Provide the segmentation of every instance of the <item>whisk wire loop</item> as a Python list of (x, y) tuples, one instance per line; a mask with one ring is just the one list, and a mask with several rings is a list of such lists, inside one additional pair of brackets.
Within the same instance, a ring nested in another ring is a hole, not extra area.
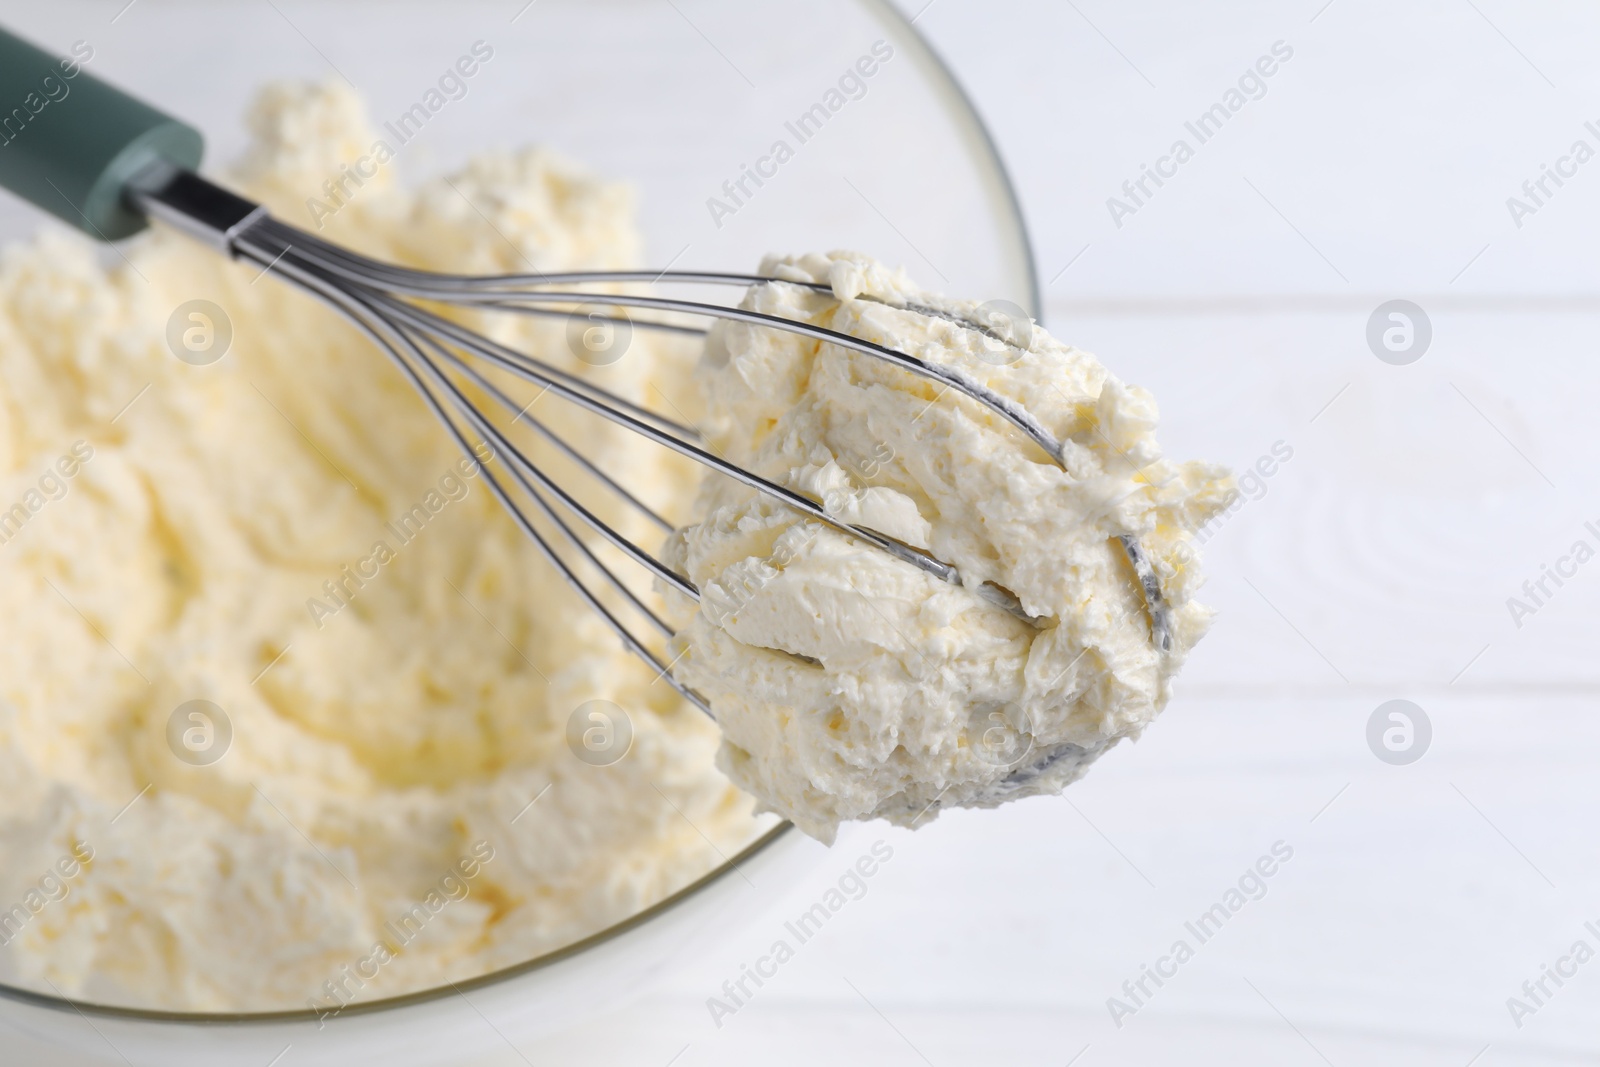
[[(591, 305), (733, 321), (778, 330), (871, 356), (955, 391), (1005, 420), (1061, 465), (1063, 445), (1027, 411), (955, 369), (813, 324), (743, 308), (690, 300), (573, 288), (588, 284), (793, 285), (828, 294), (827, 285), (754, 275), (693, 271), (597, 271), (495, 275), (442, 275), (371, 260), (256, 211), (228, 232), (229, 250), (328, 302), (392, 358), (465, 453), (472, 457), (475, 438), (506, 460), (502, 477), (486, 469), (486, 485), (544, 556), (625, 645), (696, 706), (711, 714), (706, 699), (674, 678), (670, 668), (605, 601), (579, 570), (589, 569), (653, 630), (669, 640), (675, 631), (572, 525), (583, 526), (670, 591), (698, 602), (700, 589), (578, 499), (510, 437), (509, 426), (523, 423), (629, 510), (668, 532), (672, 524), (555, 430), (508, 394), (486, 371), (490, 369), (541, 387), (535, 402), (547, 394), (728, 477), (816, 521), (866, 543), (945, 581), (961, 584), (958, 568), (875, 530), (837, 519), (823, 504), (728, 461), (704, 446), (697, 431), (569, 371), (498, 342), (427, 306), (443, 303), (485, 312), (566, 316)], [(1163, 651), (1170, 647), (1170, 622), (1158, 579), (1135, 537), (1120, 538), (1150, 617), (1153, 642)], [(1027, 619), (1014, 596), (987, 583), (976, 591)], [(634, 326), (693, 333), (705, 330), (673, 319), (633, 320)], [(575, 556), (559, 550), (527, 511), (528, 504)], [(511, 416), (506, 429), (490, 418), (487, 406)], [(468, 395), (470, 388), (489, 400), (482, 408)]]

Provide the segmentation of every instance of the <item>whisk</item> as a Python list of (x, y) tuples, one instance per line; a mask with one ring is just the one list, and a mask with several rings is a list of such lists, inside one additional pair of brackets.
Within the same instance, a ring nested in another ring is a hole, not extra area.
[[(203, 151), (200, 133), (0, 29), (0, 104), (33, 96), (46, 102), (17, 132), (0, 122), (0, 184), (87, 233), (109, 243), (159, 220), (228, 257), (251, 262), (333, 307), (392, 358), (463, 451), (472, 456), (474, 439), (488, 442), (505, 461), (502, 478), (485, 469), (485, 484), (552, 566), (625, 645), (692, 703), (711, 716), (712, 709), (597, 591), (608, 585), (622, 601), (622, 611), (669, 640), (674, 629), (595, 554), (592, 537), (601, 538), (667, 588), (698, 602), (698, 588), (587, 507), (512, 441), (490, 412), (527, 426), (617, 499), (669, 533), (673, 525), (485, 375), (490, 367), (534, 384), (547, 393), (775, 499), (806, 518), (833, 528), (949, 583), (963, 582), (957, 567), (872, 529), (837, 519), (822, 503), (723, 459), (700, 444), (697, 431), (539, 359), (496, 342), (428, 308), (443, 303), (489, 312), (566, 316), (582, 305), (616, 306), (630, 325), (694, 333), (705, 331), (666, 320), (632, 321), (624, 309), (731, 320), (792, 333), (890, 363), (988, 409), (1060, 466), (1064, 445), (1024, 409), (956, 369), (816, 325), (742, 308), (669, 297), (581, 290), (589, 283), (722, 286), (793, 285), (829, 294), (829, 286), (737, 273), (637, 270), (466, 276), (415, 270), (363, 257), (272, 217), (267, 210), (195, 174)], [(1167, 652), (1171, 642), (1169, 611), (1151, 561), (1134, 536), (1119, 538), (1146, 609), (1154, 647)], [(1026, 619), (1014, 595), (984, 583), (977, 592)], [(957, 320), (958, 324), (1006, 344), (988, 323)], [(489, 400), (481, 408), (463, 390), (468, 384)]]

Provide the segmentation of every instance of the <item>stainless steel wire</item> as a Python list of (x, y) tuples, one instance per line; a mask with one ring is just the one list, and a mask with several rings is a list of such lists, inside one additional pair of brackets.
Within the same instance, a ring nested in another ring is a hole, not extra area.
[[(594, 282), (738, 286), (785, 284), (830, 293), (829, 286), (754, 275), (695, 271), (608, 271), (472, 276), (434, 274), (371, 260), (280, 222), (262, 211), (228, 233), (230, 251), (328, 302), (390, 356), (468, 456), (481, 441), (506, 460), (499, 473), (483, 470), (489, 488), (552, 566), (627, 647), (698, 708), (711, 715), (707, 700), (674, 677), (670, 666), (604, 600), (599, 590), (606, 587), (622, 598), (622, 607), (667, 639), (674, 630), (592, 547), (576, 526), (586, 529), (671, 591), (698, 602), (697, 587), (592, 510), (528, 455), (463, 388), (475, 389), (514, 424), (524, 424), (623, 505), (665, 532), (674, 528), (667, 520), (577, 447), (505, 392), (484, 370), (491, 368), (540, 387), (541, 391), (651, 441), (944, 581), (961, 584), (958, 568), (868, 527), (842, 522), (815, 500), (736, 465), (703, 447), (696, 430), (561, 368), (505, 346), (427, 307), (429, 301), (505, 313), (568, 316), (579, 306), (600, 306), (734, 321), (784, 331), (873, 357), (955, 391), (999, 416), (1058, 465), (1063, 463), (1063, 444), (1021, 407), (954, 369), (829, 329), (747, 309), (690, 300), (574, 288)], [(1121, 539), (1150, 619), (1152, 641), (1162, 651), (1170, 647), (1170, 623), (1159, 580), (1136, 538)], [(674, 319), (629, 318), (631, 326), (698, 334), (705, 329)], [(1026, 619), (1014, 596), (985, 584), (979, 592)], [(546, 526), (542, 530), (529, 515), (529, 505)]]

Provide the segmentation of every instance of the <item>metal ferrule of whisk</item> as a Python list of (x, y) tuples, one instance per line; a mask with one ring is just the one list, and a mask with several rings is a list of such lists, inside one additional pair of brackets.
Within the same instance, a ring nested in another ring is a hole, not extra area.
[[(1025, 410), (956, 370), (825, 328), (746, 309), (664, 297), (575, 290), (573, 286), (602, 281), (747, 286), (781, 280), (751, 275), (696, 272), (611, 271), (462, 277), (415, 270), (367, 259), (277, 220), (264, 208), (166, 162), (153, 165), (130, 182), (126, 196), (131, 206), (234, 258), (252, 262), (334, 307), (391, 357), (461, 448), (471, 456), (475, 440), (488, 442), (505, 461), (501, 477), (485, 470), (486, 485), (554, 568), (630, 649), (688, 699), (710, 715), (706, 699), (676, 679), (668, 665), (599, 595), (574, 565), (581, 559), (626, 602), (627, 609), (666, 639), (674, 629), (596, 557), (580, 529), (602, 538), (670, 589), (698, 602), (699, 589), (582, 504), (517, 446), (461, 388), (469, 382), (504, 415), (530, 428), (623, 502), (669, 533), (671, 524), (484, 376), (490, 367), (538, 385), (543, 391), (777, 500), (809, 519), (822, 523), (947, 582), (962, 583), (956, 567), (866, 527), (842, 522), (815, 500), (722, 459), (697, 443), (697, 432), (526, 353), (513, 350), (430, 310), (422, 302), (445, 303), (515, 314), (565, 315), (580, 303), (724, 319), (790, 332), (888, 362), (964, 395), (1006, 421), (1059, 465), (1063, 445)], [(1131, 534), (1120, 538), (1146, 607), (1154, 646), (1165, 652), (1171, 647), (1170, 612), (1150, 559)], [(987, 585), (976, 591), (1022, 616), (1019, 604), (1004, 591)], [(668, 322), (632, 323), (699, 334), (705, 331)], [(829, 293), (825, 285), (781, 281)]]

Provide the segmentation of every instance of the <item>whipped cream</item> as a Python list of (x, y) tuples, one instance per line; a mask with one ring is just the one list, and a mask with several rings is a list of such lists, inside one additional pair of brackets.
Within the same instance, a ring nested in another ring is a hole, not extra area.
[[(723, 735), (717, 766), (762, 804), (827, 842), (842, 821), (879, 818), (914, 827), (948, 806), (984, 806), (1063, 788), (1120, 739), (1134, 738), (1163, 709), (1183, 660), (1208, 626), (1209, 611), (1193, 599), (1200, 580), (1191, 534), (1229, 500), (1230, 481), (1221, 466), (1166, 460), (1155, 443), (1156, 405), (1147, 392), (1117, 380), (1091, 355), (1063, 344), (1029, 321), (923, 291), (906, 276), (861, 255), (838, 253), (766, 260), (762, 274), (827, 288), (777, 283), (752, 287), (740, 306), (840, 331), (947, 367), (1025, 410), (1064, 445), (1060, 464), (998, 415), (956, 391), (872, 357), (770, 328), (724, 321), (711, 332), (697, 374), (708, 408), (701, 426), (720, 455), (824, 503), (831, 517), (880, 532), (959, 568), (958, 586), (719, 475), (703, 479), (694, 521), (671, 537), (664, 556), (698, 585), (703, 597), (680, 631), (678, 675), (709, 697)], [(1125, 540), (1147, 555), (1168, 608), (1169, 649), (1162, 648)]]
[[(617, 923), (707, 873), (768, 825), (713, 766), (717, 729), (619, 645), (540, 557), (389, 360), (330, 310), (276, 280), (161, 229), (121, 246), (128, 262), (57, 230), (0, 255), (0, 502), (23, 504), (28, 517), (0, 546), (0, 982), (144, 1008), (238, 1011), (337, 1007), (464, 979), (535, 957)], [(411, 192), (393, 180), (400, 160), (380, 167), (333, 214), (311, 219), (305, 205), (379, 137), (345, 89), (283, 87), (266, 92), (250, 118), (256, 144), (228, 184), (331, 240), (413, 266), (473, 273), (636, 267), (641, 257), (631, 194), (538, 150), (491, 154)], [(593, 368), (571, 355), (564, 320), (501, 316), (481, 324), (497, 338), (644, 403), (660, 388), (692, 417), (694, 342), (639, 333), (616, 366)], [(665, 514), (686, 517), (693, 468), (658, 448), (545, 400), (539, 415), (569, 431)], [(571, 713), (597, 699), (615, 703), (631, 718), (632, 751), (607, 767), (584, 762), (567, 742)], [(209, 367), (176, 358), (165, 337), (175, 308), (210, 300), (231, 322), (232, 348)], [(226, 753), (202, 764), (175, 742), (206, 723), (174, 712), (198, 700), (222, 710), (232, 729)], [(605, 498), (590, 504), (636, 538), (651, 528), (606, 510)]]

